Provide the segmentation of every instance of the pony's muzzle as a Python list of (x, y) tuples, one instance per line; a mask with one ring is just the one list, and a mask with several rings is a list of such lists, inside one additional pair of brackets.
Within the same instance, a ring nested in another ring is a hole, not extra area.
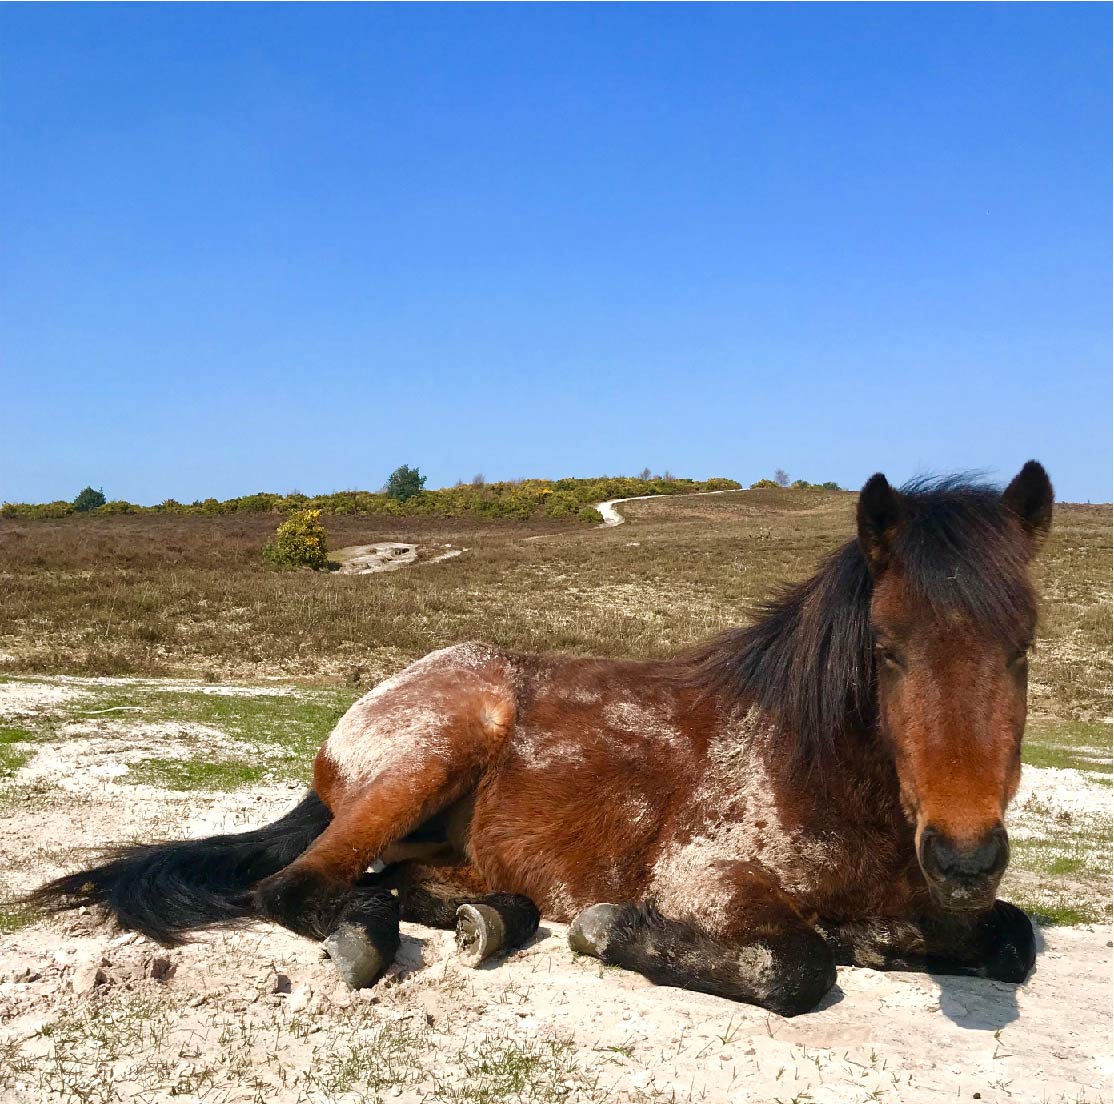
[(959, 911), (983, 910), (993, 905), (998, 884), (1009, 860), (1009, 843), (1005, 828), (1000, 823), (975, 843), (958, 844), (945, 833), (928, 826), (921, 832), (919, 860), (934, 897), (943, 908)]

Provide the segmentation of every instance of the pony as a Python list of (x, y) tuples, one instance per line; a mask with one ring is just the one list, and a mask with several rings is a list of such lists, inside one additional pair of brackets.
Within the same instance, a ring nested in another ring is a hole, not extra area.
[(1020, 983), (1036, 960), (1033, 928), (1022, 910), (995, 897), (1010, 854), (1003, 814), (1018, 785), (1027, 693), (1027, 665), (1038, 614), (1028, 568), (1050, 526), (1054, 492), (1043, 466), (1030, 460), (1003, 491), (968, 479), (919, 480), (895, 490), (881, 473), (870, 478), (857, 498), (857, 534), (827, 558), (812, 577), (768, 600), (755, 621), (662, 661), (517, 654), (477, 642), (434, 651), (366, 694), (340, 719), (315, 759), (312, 790), (275, 824), (244, 833), (118, 848), (97, 865), (49, 882), (29, 899), (44, 910), (100, 905), (121, 925), (170, 946), (195, 929), (262, 918), (324, 943), (346, 983), (363, 988), (380, 978), (398, 950), (400, 919), (457, 931), (460, 958), (470, 966), (527, 943), (544, 917), (567, 924), (570, 947), (663, 984), (698, 990), (791, 1016), (814, 1009), (834, 984), (837, 964), (964, 974)]

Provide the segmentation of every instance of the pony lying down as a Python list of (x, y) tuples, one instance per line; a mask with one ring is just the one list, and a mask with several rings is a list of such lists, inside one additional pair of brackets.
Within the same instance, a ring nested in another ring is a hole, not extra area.
[(460, 955), (471, 965), (530, 940), (542, 916), (569, 924), (572, 948), (664, 984), (699, 990), (790, 1015), (812, 1010), (834, 984), (837, 964), (967, 974), (1020, 983), (1034, 963), (1034, 935), (1025, 913), (994, 896), (1010, 854), (1002, 817), (1018, 783), (1036, 605), (1028, 568), (1052, 520), (1053, 490), (1042, 466), (1031, 460), (1003, 492), (957, 479), (915, 483), (895, 491), (880, 473), (866, 482), (857, 505), (857, 537), (834, 552), (811, 578), (766, 604), (757, 621), (663, 662), (511, 654), (476, 642), (435, 651), (365, 695), (343, 716), (315, 759), (313, 789), (295, 809), (272, 825), (242, 834), (119, 848), (100, 865), (52, 881), (33, 894), (33, 904), (52, 910), (99, 904), (122, 925), (171, 946), (193, 929), (264, 918), (324, 944), (348, 985), (371, 986), (399, 948), (399, 919), (456, 930)]

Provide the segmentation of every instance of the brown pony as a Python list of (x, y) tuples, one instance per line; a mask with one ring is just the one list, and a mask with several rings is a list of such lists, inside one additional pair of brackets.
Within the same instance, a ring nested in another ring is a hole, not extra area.
[(106, 906), (122, 924), (170, 945), (192, 929), (262, 916), (326, 944), (344, 979), (356, 987), (375, 982), (399, 946), (399, 918), (456, 929), (463, 956), (470, 963), (524, 943), (544, 916), (570, 924), (571, 947), (667, 984), (700, 990), (792, 1015), (813, 1008), (834, 983), (836, 963), (966, 973), (1020, 983), (1034, 963), (1034, 936), (1025, 914), (994, 896), (1009, 855), (1002, 815), (1018, 784), (1029, 653), (1037, 615), (1027, 568), (1051, 522), (1053, 492), (1043, 467), (1029, 461), (1004, 493), (957, 479), (893, 488), (880, 473), (868, 480), (858, 502), (858, 537), (836, 551), (812, 578), (769, 603), (757, 621), (665, 662), (515, 655), (474, 642), (435, 651), (363, 697), (341, 719), (316, 758), (313, 791), (282, 821), (246, 834), (118, 849), (104, 864), (60, 879), (40, 889), (32, 900), (54, 910), (92, 903)]

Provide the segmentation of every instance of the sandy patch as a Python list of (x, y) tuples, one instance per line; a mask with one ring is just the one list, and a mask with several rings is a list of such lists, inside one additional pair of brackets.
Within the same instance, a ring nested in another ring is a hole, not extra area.
[(1067, 768), (1043, 768), (1024, 766), (1018, 791), (1010, 806), (1006, 821), (1011, 836), (1017, 839), (1046, 837), (1049, 832), (1049, 823), (1072, 824), (1091, 827), (1097, 831), (1105, 828), (1108, 835), (1114, 820), (1114, 791), (1083, 771)]
[(333, 558), (341, 564), (339, 571), (343, 574), (369, 574), (397, 570), (415, 563), (418, 555), (418, 545), (399, 542), (381, 542), (375, 544), (342, 548), (333, 552)]
[(62, 704), (88, 695), (73, 687), (51, 683), (24, 681), (0, 681), (0, 716), (6, 719), (35, 716), (52, 711)]
[[(257, 926), (241, 932), (206, 934), (188, 947), (165, 952), (142, 939), (116, 935), (79, 916), (70, 927), (40, 925), (0, 939), (0, 1045), (9, 1044), (5, 1101), (61, 1101), (73, 1087), (116, 1089), (120, 1099), (202, 1099), (201, 1083), (222, 1087), (217, 1099), (295, 1101), (469, 1099), (464, 1090), (503, 1089), (481, 1099), (652, 1100), (867, 1102), (1099, 1100), (1109, 1089), (1109, 953), (1107, 932), (1063, 929), (1050, 932), (1037, 971), (1022, 989), (982, 981), (840, 969), (838, 986), (818, 1012), (792, 1021), (700, 994), (662, 988), (569, 954), (562, 926), (547, 924), (536, 943), (508, 959), (471, 973), (455, 963), (451, 935), (405, 924), (404, 946), (390, 976), (374, 990), (353, 994), (340, 986), (316, 947), (279, 929)], [(531, 1063), (522, 1086), (509, 1076), (511, 1061)], [(1064, 1015), (1067, 1007), (1094, 1009), (1086, 1017)]]
[[(420, 549), (418, 545), (401, 542), (382, 542), (374, 544), (348, 547), (336, 550), (331, 557), (340, 564), (339, 572), (343, 574), (356, 574), (363, 575), (398, 570), (418, 563)], [(460, 556), (469, 549), (454, 549), (449, 546), (447, 550), (432, 556), (421, 562), (427, 564), (442, 562)]]

